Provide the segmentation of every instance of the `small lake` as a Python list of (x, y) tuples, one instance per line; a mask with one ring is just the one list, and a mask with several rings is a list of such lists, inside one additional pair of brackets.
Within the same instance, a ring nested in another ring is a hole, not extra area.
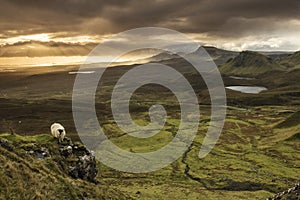
[(238, 80), (255, 80), (255, 78), (247, 77), (231, 76), (230, 77), (230, 78)]
[(261, 93), (259, 92), (265, 91), (268, 89), (264, 87), (254, 86), (227, 86), (229, 87), (225, 87), (228, 89), (241, 92), (243, 93), (256, 94)]
[(70, 71), (72, 72), (68, 72), (68, 74), (92, 74), (96, 72), (94, 71)]

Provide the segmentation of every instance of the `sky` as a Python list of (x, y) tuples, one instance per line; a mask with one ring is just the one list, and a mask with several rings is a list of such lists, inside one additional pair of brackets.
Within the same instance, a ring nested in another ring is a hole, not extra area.
[(224, 49), (233, 50), (290, 51), (300, 50), (300, 0), (294, 0), (214, 0), (98, 0), (0, 0), (0, 45), (29, 41), (75, 43), (98, 43), (118, 33), (129, 29), (143, 27), (160, 27), (173, 29), (188, 35), (203, 45), (211, 45)]

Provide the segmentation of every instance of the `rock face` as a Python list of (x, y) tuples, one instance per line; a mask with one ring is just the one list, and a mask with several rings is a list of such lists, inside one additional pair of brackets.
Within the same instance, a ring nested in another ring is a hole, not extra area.
[(91, 155), (87, 155), (80, 157), (79, 158), (77, 163), (76, 166), (72, 166), (71, 165), (69, 174), (73, 177), (75, 178), (79, 178), (93, 182), (96, 175), (97, 175), (98, 171), (98, 170), (96, 167), (96, 163), (95, 158), (94, 156), (90, 154)]
[(95, 178), (98, 172), (98, 169), (97, 169), (95, 157), (92, 151), (88, 150), (85, 146), (79, 143), (74, 143), (68, 138), (67, 137), (66, 142), (62, 143), (59, 150), (61, 155), (65, 158), (66, 163), (68, 166), (67, 173), (74, 178), (78, 178), (89, 181), (94, 182), (95, 182)]

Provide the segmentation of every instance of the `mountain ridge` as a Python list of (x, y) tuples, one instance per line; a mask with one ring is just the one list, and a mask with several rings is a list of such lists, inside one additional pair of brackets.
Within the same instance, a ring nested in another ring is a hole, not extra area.
[(221, 73), (228, 75), (252, 76), (255, 76), (263, 74), (268, 72), (275, 71), (283, 71), (285, 67), (283, 67), (275, 61), (271, 59), (271, 58), (257, 52), (249, 51), (241, 51), (238, 56), (229, 60), (223, 64), (219, 67)]

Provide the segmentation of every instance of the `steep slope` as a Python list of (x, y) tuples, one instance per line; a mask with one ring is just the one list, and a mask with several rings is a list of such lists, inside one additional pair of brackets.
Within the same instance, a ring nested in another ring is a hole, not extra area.
[(66, 162), (74, 162), (73, 157), (65, 156), (58, 152), (62, 149), (53, 138), (49, 135), (24, 136), (7, 134), (1, 134), (0, 137), (0, 192), (0, 199), (77, 199), (130, 199), (132, 198), (115, 189), (111, 189), (100, 183), (94, 183), (84, 180), (71, 178), (64, 170), (68, 170), (68, 166), (64, 166)]
[(250, 51), (244, 51), (239, 54), (239, 55), (223, 64), (219, 68), (222, 74), (228, 75), (247, 76), (253, 77), (259, 75), (269, 72), (276, 71), (280, 71), (285, 69), (281, 66), (270, 58), (259, 53)]
[(300, 123), (300, 112), (296, 112), (289, 117), (277, 125), (276, 126), (275, 128), (287, 128), (299, 125)]
[(224, 63), (230, 59), (236, 57), (239, 53), (234, 51), (230, 51), (216, 48), (217, 47), (209, 46), (205, 46), (203, 47), (212, 58), (216, 64), (217, 65), (223, 64)]
[(300, 51), (298, 51), (284, 58), (279, 61), (280, 63), (281, 64), (287, 67), (288, 68), (294, 69), (299, 68), (300, 68)]

